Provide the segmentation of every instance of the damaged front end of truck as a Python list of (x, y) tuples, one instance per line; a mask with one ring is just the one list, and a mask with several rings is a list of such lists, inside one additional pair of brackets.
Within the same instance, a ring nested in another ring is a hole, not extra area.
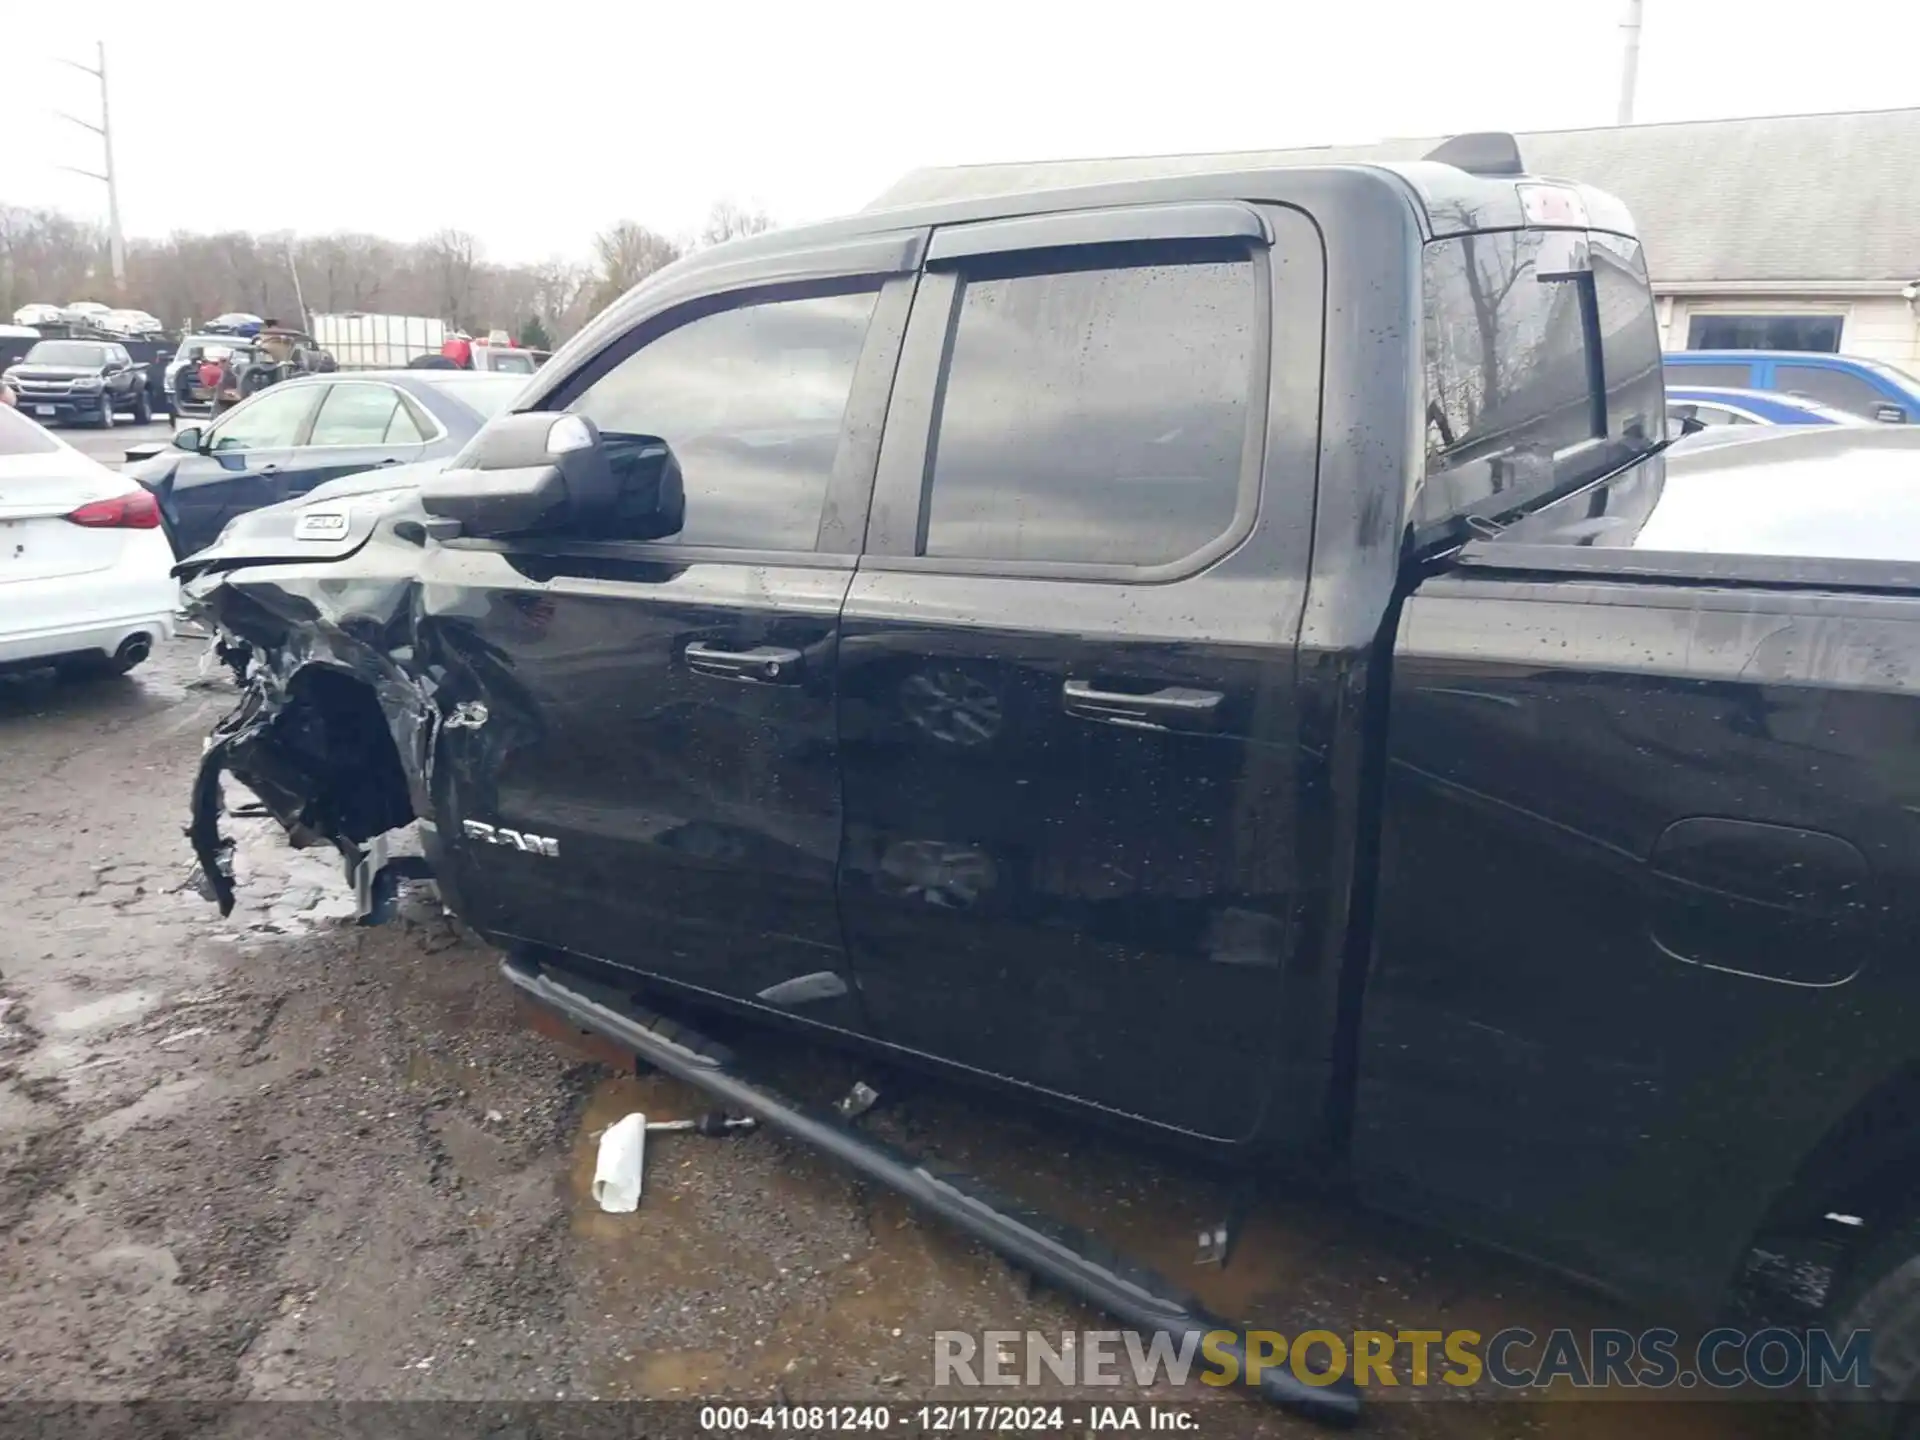
[(416, 571), (424, 536), (413, 478), (393, 470), (382, 477), (384, 488), (260, 510), (234, 521), (216, 544), (176, 566), (189, 614), (210, 632), (213, 656), (231, 670), (240, 686), (240, 701), (209, 735), (192, 793), (189, 835), (206, 894), (228, 915), (236, 902), (235, 845), (223, 827), (227, 776), (247, 787), (298, 847), (330, 844), (341, 854), (363, 924), (385, 919), (401, 879), (428, 873), (425, 857), (398, 853), (400, 833), (432, 814), (430, 777), (438, 717), (432, 676), (415, 664)]

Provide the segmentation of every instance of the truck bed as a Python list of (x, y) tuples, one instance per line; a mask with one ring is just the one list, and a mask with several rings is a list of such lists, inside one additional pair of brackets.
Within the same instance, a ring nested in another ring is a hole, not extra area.
[[(1725, 1284), (1750, 1238), (1794, 1203), (1777, 1176), (1782, 1152), (1804, 1154), (1899, 1072), (1920, 1002), (1905, 942), (1920, 915), (1920, 567), (1903, 556), (1920, 556), (1920, 435), (1861, 430), (1730, 462), (1726, 451), (1644, 468), (1463, 552), (1460, 565), (1421, 584), (1405, 602), (1394, 647), (1374, 955), (1361, 1030), (1355, 1163), (1374, 1201), (1527, 1249), (1616, 1288), (1702, 1304)], [(1858, 504), (1835, 506), (1835, 487), (1858, 487)], [(1795, 546), (1848, 553), (1795, 557)]]

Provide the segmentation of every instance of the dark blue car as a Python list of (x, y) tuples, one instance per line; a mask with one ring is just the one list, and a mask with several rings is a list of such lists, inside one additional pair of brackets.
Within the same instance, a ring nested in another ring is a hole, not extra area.
[(1884, 424), (1920, 422), (1920, 381), (1897, 368), (1879, 361), (1827, 353), (1748, 350), (1698, 350), (1668, 353), (1664, 357), (1668, 384), (1775, 392), (1815, 401)]
[(423, 370), (344, 373), (294, 378), (265, 388), (209, 423), (177, 430), (172, 446), (129, 452), (127, 471), (158, 498), (167, 534), (180, 558), (207, 547), (233, 517), (309, 493), (316, 486), (354, 473), (450, 457), (491, 417), (505, 409), (526, 386), (526, 376)]

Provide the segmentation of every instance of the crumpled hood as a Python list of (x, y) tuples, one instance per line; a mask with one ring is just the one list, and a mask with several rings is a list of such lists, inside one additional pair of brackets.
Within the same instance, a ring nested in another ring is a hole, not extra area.
[(279, 564), (341, 560), (360, 550), (382, 523), (425, 518), (417, 496), (421, 481), (445, 468), (449, 460), (441, 458), (346, 476), (315, 488), (304, 496), (243, 514), (231, 521), (211, 545), (180, 562), (172, 573), (181, 580), (256, 564)]

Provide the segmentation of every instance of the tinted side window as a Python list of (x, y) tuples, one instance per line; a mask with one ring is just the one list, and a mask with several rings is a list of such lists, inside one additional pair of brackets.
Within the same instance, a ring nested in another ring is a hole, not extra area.
[(1672, 366), (1669, 378), (1673, 383), (1710, 388), (1746, 389), (1751, 387), (1751, 367), (1747, 365), (1731, 365), (1680, 363)]
[(665, 438), (680, 466), (685, 500), (685, 526), (671, 538), (679, 543), (773, 550), (812, 549), (841, 435), (841, 423), (878, 290), (872, 289), (742, 306), (695, 318), (649, 341), (589, 387), (569, 408), (595, 421), (617, 457), (625, 440), (651, 435)]
[(401, 403), (397, 405), (384, 437), (388, 444), (415, 444), (424, 442), (432, 428), (426, 425), (415, 409), (415, 402), (403, 397)]
[(220, 451), (288, 447), (293, 445), (314, 402), (316, 386), (299, 386), (283, 389), (277, 387), (263, 392), (231, 411), (213, 426), (211, 448)]
[(344, 445), (375, 445), (383, 443), (399, 403), (397, 393), (386, 386), (362, 384), (336, 384), (329, 388), (314, 424), (309, 444), (317, 446)]
[(1893, 402), (1868, 381), (1843, 371), (1821, 367), (1780, 363), (1775, 366), (1774, 388), (1790, 394), (1803, 396), (1872, 419), (1877, 409)]
[(1034, 561), (1152, 565), (1188, 556), (1229, 529), (1236, 513), (1262, 333), (1255, 266), (1244, 245), (1104, 248), (1098, 253), (1076, 252), (1072, 268), (997, 263), (965, 274), (932, 451), (924, 553), (933, 556)]

